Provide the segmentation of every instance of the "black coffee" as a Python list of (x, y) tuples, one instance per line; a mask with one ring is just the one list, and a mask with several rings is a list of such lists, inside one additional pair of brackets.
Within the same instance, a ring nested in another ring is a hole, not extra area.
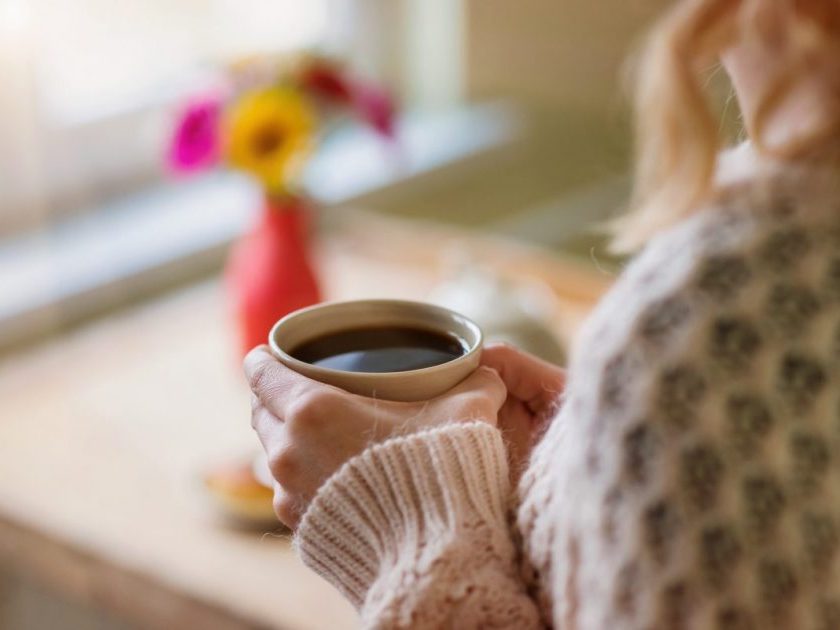
[(406, 327), (371, 327), (344, 330), (319, 337), (304, 343), (290, 352), (294, 358), (318, 366), (344, 371), (373, 373), (406, 371), (436, 366), (454, 359), (466, 353), (466, 344), (456, 336), (425, 329)]

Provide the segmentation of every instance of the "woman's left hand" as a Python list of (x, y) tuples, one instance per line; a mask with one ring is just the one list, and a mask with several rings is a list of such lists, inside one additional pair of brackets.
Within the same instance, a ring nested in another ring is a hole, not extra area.
[(292, 529), (296, 528), (304, 512), (320, 487), (341, 465), (370, 445), (391, 438), (454, 422), (481, 421), (496, 425), (498, 413), (508, 394), (503, 383), (494, 369), (482, 367), (453, 389), (430, 401), (411, 403), (384, 401), (351, 394), (341, 389), (312, 380), (291, 370), (275, 359), (265, 345), (250, 351), (243, 364), (252, 392), (252, 423), (267, 454), (269, 466), (275, 482), (274, 508), (278, 518)]

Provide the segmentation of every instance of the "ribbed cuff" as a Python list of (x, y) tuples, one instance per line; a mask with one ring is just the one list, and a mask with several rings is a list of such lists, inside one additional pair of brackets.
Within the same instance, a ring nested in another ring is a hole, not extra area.
[(324, 484), (303, 517), (295, 542), (298, 552), (305, 563), (328, 580), (359, 609), (372, 584), (384, 571), (409, 563), (415, 570), (422, 571), (423, 565), (434, 560), (436, 546), (456, 535), (461, 527), (481, 522), (505, 524), (505, 512), (510, 488), (505, 448), (499, 431), (486, 423), (473, 422), (451, 425), (391, 440), (372, 447), (350, 460)]

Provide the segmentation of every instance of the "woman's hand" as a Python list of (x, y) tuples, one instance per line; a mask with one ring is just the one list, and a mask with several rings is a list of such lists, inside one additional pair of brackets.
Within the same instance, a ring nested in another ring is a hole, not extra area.
[(498, 425), (508, 445), (512, 479), (517, 480), (528, 464), (532, 450), (559, 409), (566, 381), (566, 370), (506, 344), (492, 344), (485, 348), (482, 355), (482, 365), (492, 368), (499, 374), (509, 393), (498, 415)]
[(265, 345), (250, 351), (243, 364), (252, 390), (252, 423), (267, 454), (269, 467), (275, 480), (274, 508), (279, 519), (292, 529), (296, 528), (303, 513), (320, 487), (341, 465), (373, 443), (449, 423), (479, 420), (496, 425), (498, 413), (507, 396), (503, 382), (492, 368), (480, 368), (452, 390), (435, 399), (419, 403), (404, 403), (378, 400), (348, 393), (341, 389), (314, 381), (291, 370), (275, 359)]

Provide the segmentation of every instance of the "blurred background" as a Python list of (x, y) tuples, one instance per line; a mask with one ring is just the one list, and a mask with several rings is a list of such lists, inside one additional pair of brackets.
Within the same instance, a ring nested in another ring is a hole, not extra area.
[(621, 265), (608, 256), (596, 227), (626, 203), (631, 143), (625, 62), (665, 0), (518, 0), (0, 0), (0, 628), (125, 627), (353, 627), (352, 613), (328, 587), (296, 563), (284, 540), (228, 529), (206, 514), (201, 471), (253, 447), (234, 331), (220, 277), (231, 246), (255, 221), (262, 196), (255, 181), (221, 166), (191, 178), (172, 178), (163, 160), (176, 109), (187, 94), (213, 83), (232, 61), (255, 55), (317, 50), (389, 89), (397, 104), (398, 159), (368, 130), (351, 122), (333, 129), (305, 171), (306, 193), (317, 213), (311, 247), (323, 297), (330, 299), (376, 296), (433, 299), (465, 310), (504, 337), (535, 346), (559, 361), (578, 323)]
[[(174, 107), (188, 90), (209, 81), (222, 65), (244, 55), (300, 49), (325, 50), (388, 86), (400, 101), (407, 155), (407, 166), (396, 174), (363, 134), (332, 143), (311, 170), (309, 193), (326, 206), (352, 204), (395, 215), (441, 221), (501, 232), (555, 247), (588, 252), (592, 245), (580, 228), (600, 220), (624, 200), (629, 144), (626, 91), (622, 87), (622, 67), (641, 30), (664, 1), (640, 0), (596, 8), (583, 1), (527, 0), (512, 7), (503, 2), (376, 0), (190, 0), (113, 3), (99, 0), (2, 0), (0, 7), (0, 269), (0, 322), (16, 321), (0, 328), (0, 346), (19, 341), (35, 326), (32, 309), (109, 279), (116, 280), (221, 244), (245, 224), (250, 209), (247, 181), (213, 175), (178, 185), (164, 177), (161, 155)], [(53, 259), (62, 280), (45, 278), (44, 254)], [(54, 326), (77, 316), (66, 312), (39, 315)], [(111, 296), (112, 302), (132, 297), (132, 289), (123, 284), (126, 295)], [(91, 302), (81, 308), (85, 317), (96, 305)]]

